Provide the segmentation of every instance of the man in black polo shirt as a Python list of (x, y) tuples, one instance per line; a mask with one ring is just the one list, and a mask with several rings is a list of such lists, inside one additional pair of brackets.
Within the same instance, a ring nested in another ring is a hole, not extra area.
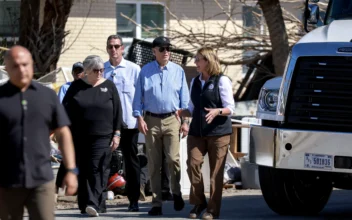
[(58, 138), (59, 143), (62, 148), (64, 162), (69, 172), (65, 178), (65, 183), (67, 187), (67, 194), (71, 195), (75, 193), (77, 189), (77, 172), (75, 162), (75, 157), (71, 134), (68, 127), (70, 122), (54, 91), (39, 84), (39, 83), (32, 81), (33, 75), (33, 61), (30, 53), (26, 48), (19, 46), (14, 46), (5, 54), (5, 65), (9, 75), (9, 81), (0, 88), (0, 219), (4, 220), (11, 219), (22, 219), (24, 206), (27, 208), (31, 219), (43, 219), (47, 220), (54, 219), (54, 189), (53, 172), (51, 168), (50, 157), (50, 148), (49, 137), (50, 131), (55, 131)]

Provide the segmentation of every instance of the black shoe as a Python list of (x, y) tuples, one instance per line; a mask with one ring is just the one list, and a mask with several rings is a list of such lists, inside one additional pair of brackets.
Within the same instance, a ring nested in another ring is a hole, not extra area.
[(107, 210), (105, 209), (102, 209), (98, 210), (98, 213), (107, 213)]
[(131, 212), (138, 212), (139, 210), (139, 208), (138, 203), (130, 203), (129, 208), (128, 206), (128, 211)]
[(182, 194), (179, 195), (173, 194), (174, 204), (174, 208), (176, 211), (180, 211), (184, 208), (185, 204), (183, 198), (182, 199)]
[(168, 191), (164, 191), (166, 192), (162, 192), (162, 201), (173, 201), (174, 200), (172, 194)]
[(199, 217), (203, 210), (205, 210), (207, 208), (207, 204), (202, 204), (200, 205), (195, 205), (193, 209), (190, 211), (189, 218), (191, 219), (195, 219), (199, 218)]
[(160, 207), (152, 207), (152, 208), (148, 213), (148, 215), (153, 216), (163, 215), (162, 214), (162, 208)]

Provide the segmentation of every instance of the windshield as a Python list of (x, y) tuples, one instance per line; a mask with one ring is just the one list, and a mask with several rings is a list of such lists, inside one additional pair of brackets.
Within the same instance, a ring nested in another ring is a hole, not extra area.
[(326, 14), (326, 24), (330, 24), (333, 20), (350, 19), (352, 19), (352, 0), (330, 0), (330, 7), (328, 7), (328, 10)]

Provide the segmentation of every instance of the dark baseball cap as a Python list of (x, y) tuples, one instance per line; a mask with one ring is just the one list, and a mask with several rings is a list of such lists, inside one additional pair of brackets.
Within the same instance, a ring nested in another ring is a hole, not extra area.
[(160, 37), (155, 38), (152, 44), (153, 49), (154, 47), (167, 46), (172, 46), (172, 44), (170, 42), (169, 38), (162, 36), (158, 36)]
[(75, 69), (79, 69), (78, 68), (83, 70), (84, 69), (83, 66), (82, 62), (78, 62), (74, 63), (72, 67), (72, 71), (74, 71)]

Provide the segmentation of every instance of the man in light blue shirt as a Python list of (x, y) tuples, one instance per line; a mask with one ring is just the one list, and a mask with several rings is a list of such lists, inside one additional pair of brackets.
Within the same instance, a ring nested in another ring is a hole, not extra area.
[(180, 176), (179, 135), (180, 127), (185, 136), (188, 131), (188, 124), (184, 122), (181, 126), (180, 120), (176, 117), (175, 112), (179, 109), (188, 108), (189, 96), (189, 92), (184, 71), (182, 67), (170, 61), (170, 42), (168, 38), (162, 36), (154, 39), (152, 50), (156, 60), (145, 65), (141, 70), (137, 85), (133, 102), (133, 116), (138, 119), (138, 127), (141, 132), (146, 135), (146, 143), (148, 162), (148, 170), (153, 194), (152, 209), (147, 213), (153, 216), (158, 215), (162, 215), (162, 203), (161, 180), (160, 170), (162, 162), (162, 154), (164, 150), (171, 176), (171, 187), (174, 199), (174, 209), (177, 211), (183, 210), (184, 204), (180, 188)]
[[(73, 64), (72, 70), (72, 74), (74, 79), (74, 81), (79, 79), (83, 77), (84, 76), (83, 65), (81, 62), (76, 62), (78, 63)], [(67, 82), (67, 83), (61, 86), (59, 91), (58, 94), (60, 102), (62, 102), (63, 99), (68, 89), (71, 84), (71, 82)]]
[(137, 145), (139, 132), (137, 128), (137, 120), (132, 115), (132, 103), (135, 92), (135, 88), (138, 78), (140, 70), (139, 66), (129, 61), (124, 59), (122, 55), (124, 51), (123, 41), (119, 35), (110, 35), (107, 40), (107, 45), (106, 49), (109, 55), (109, 61), (105, 62), (104, 67), (105, 69), (104, 74), (104, 78), (113, 81), (117, 88), (121, 102), (123, 113), (123, 122), (125, 123), (125, 127), (121, 129), (121, 138), (120, 147), (124, 156), (125, 170), (127, 185), (127, 194), (130, 204), (127, 211), (135, 212), (139, 211), (138, 202), (140, 195), (140, 163), (137, 155), (138, 153), (138, 149)]

